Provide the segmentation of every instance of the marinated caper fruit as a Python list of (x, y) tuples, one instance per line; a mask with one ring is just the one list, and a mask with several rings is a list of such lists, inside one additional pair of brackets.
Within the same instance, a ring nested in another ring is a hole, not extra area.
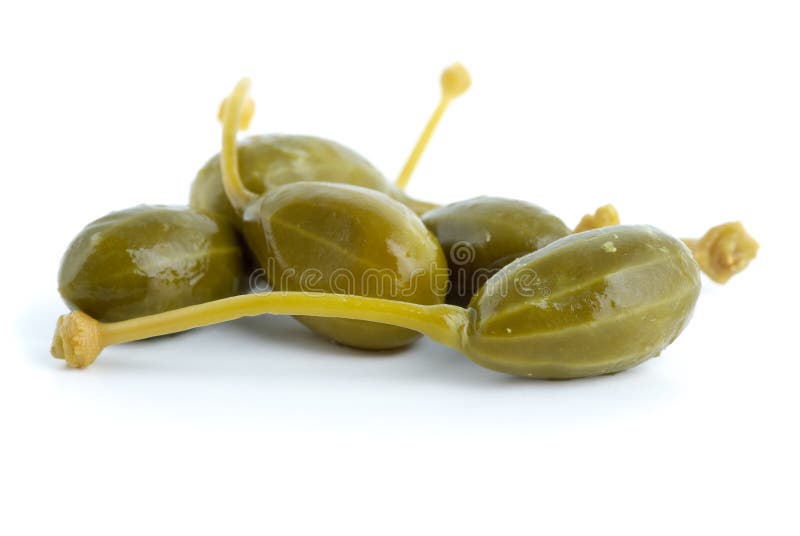
[(521, 201), (494, 197), (479, 197), (472, 199), (450, 204), (426, 213), (422, 219), (430, 231), (436, 236), (444, 251), (450, 270), (450, 284), (447, 296), (447, 303), (466, 306), (477, 291), (490, 277), (504, 266), (517, 258), (537, 250), (571, 233), (560, 219), (538, 206)]
[[(419, 219), (408, 208), (378, 192), (355, 186), (325, 183), (304, 182), (289, 184), (275, 188), (246, 210), (244, 217), (244, 235), (274, 289), (284, 291), (310, 291), (380, 297), (422, 304), (442, 304), (444, 285), (437, 289), (436, 273), (445, 273), (446, 264), (441, 248)], [(352, 320), (301, 316), (296, 318), (314, 331), (340, 343), (364, 349), (396, 348), (409, 344), (419, 336), (417, 332), (393, 326)]]
[(185, 309), (114, 324), (102, 324), (78, 312), (59, 318), (51, 352), (76, 368), (90, 365), (105, 346), (247, 316), (267, 313), (323, 316), (380, 322), (419, 331), (448, 346), (460, 350), (478, 364), (501, 372), (536, 378), (565, 379), (619, 372), (657, 355), (679, 335), (689, 321), (700, 290), (699, 268), (684, 244), (650, 226), (614, 226), (569, 236), (512, 262), (492, 277), (473, 299), (468, 308), (446, 305), (423, 305), (358, 296), (281, 292), (240, 296)]
[(468, 326), (464, 351), (477, 363), (492, 369), (518, 375), (548, 378), (569, 378), (604, 374), (624, 370), (658, 354), (676, 338), (689, 321), (700, 290), (699, 268), (685, 245), (678, 240), (650, 226), (613, 226), (577, 234), (561, 239), (538, 251), (520, 258), (503, 268), (474, 297), (468, 308), (474, 315)]
[[(238, 172), (236, 138), (249, 88), (248, 80), (239, 83), (228, 101), (223, 124), (224, 133), (221, 160), (223, 187), (232, 207), (243, 221), (244, 236), (273, 289), (346, 293), (402, 300), (423, 304), (442, 303), (444, 291), (436, 288), (436, 273), (447, 269), (441, 248), (419, 219), (411, 210), (380, 192), (356, 186), (321, 182), (292, 182), (269, 189), (265, 195), (259, 195), (247, 188)], [(400, 347), (413, 341), (419, 334), (400, 328), (329, 318), (301, 318), (302, 322), (314, 331), (343, 344), (366, 349), (384, 349)]]
[(70, 308), (77, 308), (101, 321), (118, 321), (188, 306), (234, 295), (240, 288), (243, 272), (240, 244), (234, 231), (227, 222), (216, 216), (191, 209), (156, 206), (140, 206), (109, 214), (89, 224), (72, 242), (64, 255), (58, 277), (59, 291)]

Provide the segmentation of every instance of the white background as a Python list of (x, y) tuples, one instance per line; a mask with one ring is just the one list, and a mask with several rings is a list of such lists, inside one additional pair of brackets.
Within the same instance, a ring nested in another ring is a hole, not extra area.
[[(0, 154), (3, 185), (2, 340), (0, 386), (0, 533), (7, 534), (494, 533), (797, 533), (798, 463), (797, 231), (795, 186), (800, 172), (800, 16), (796, 2), (755, 1), (358, 3), (336, 2), (170, 3), (5, 2), (0, 9)], [(257, 112), (251, 131), (304, 133), (330, 137), (355, 148), (394, 178), (436, 101), (440, 68), (458, 59), (470, 68), (475, 85), (448, 112), (410, 186), (411, 194), (440, 203), (485, 194), (522, 198), (546, 207), (571, 224), (600, 204), (614, 201), (626, 223), (651, 223), (684, 237), (726, 220), (742, 219), (763, 246), (751, 268), (723, 288), (707, 282), (690, 328), (660, 358), (616, 376), (566, 382), (523, 381), (486, 370), (425, 340), (404, 352), (375, 356), (336, 347), (310, 335), (291, 319), (264, 317), (108, 350), (90, 370), (72, 372), (48, 353), (55, 317), (65, 311), (54, 284), (61, 254), (73, 236), (93, 218), (140, 203), (185, 204), (193, 174), (218, 148), (217, 104), (242, 74), (253, 77)]]

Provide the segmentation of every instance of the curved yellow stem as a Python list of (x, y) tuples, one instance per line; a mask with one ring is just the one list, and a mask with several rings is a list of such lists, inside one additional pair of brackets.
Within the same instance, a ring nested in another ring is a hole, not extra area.
[(77, 310), (59, 318), (51, 349), (54, 357), (65, 359), (70, 367), (84, 368), (92, 364), (103, 349), (111, 345), (169, 334), (249, 316), (272, 314), (330, 317), (370, 321), (404, 327), (421, 333), (444, 345), (457, 349), (461, 347), (461, 334), (468, 321), (468, 310), (449, 305), (422, 305), (398, 301), (347, 295), (295, 292), (272, 292), (268, 293), (242, 295), (147, 316), (113, 323), (102, 323)]
[(220, 162), (223, 184), (226, 195), (234, 209), (241, 215), (247, 206), (259, 196), (247, 189), (242, 180), (239, 172), (237, 146), (236, 138), (240, 128), (246, 129), (252, 117), (254, 109), (253, 101), (248, 98), (251, 82), (247, 77), (238, 82), (230, 96), (222, 103), (219, 113), (223, 125), (222, 142), (222, 148), (220, 156)]
[(463, 65), (456, 63), (445, 69), (441, 77), (441, 87), (442, 91), (440, 101), (428, 121), (423, 131), (411, 153), (404, 167), (395, 182), (396, 186), (402, 189), (406, 187), (415, 168), (445, 110), (454, 99), (467, 91), (471, 84), (470, 74)]

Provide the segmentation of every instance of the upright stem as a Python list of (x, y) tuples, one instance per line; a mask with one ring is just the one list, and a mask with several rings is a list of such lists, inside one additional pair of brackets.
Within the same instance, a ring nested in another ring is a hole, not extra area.
[(223, 103), (220, 112), (223, 125), (222, 146), (220, 161), (223, 185), (226, 195), (234, 209), (241, 215), (249, 204), (257, 198), (256, 194), (247, 189), (241, 178), (238, 167), (237, 134), (240, 127), (245, 128), (249, 122), (252, 111), (252, 102), (248, 97), (251, 81), (245, 78), (238, 82), (232, 93)]
[(331, 317), (370, 321), (398, 326), (417, 331), (444, 345), (457, 349), (461, 348), (461, 335), (468, 321), (468, 310), (449, 305), (422, 305), (376, 298), (346, 295), (294, 292), (272, 292), (237, 296), (143, 317), (112, 323), (100, 323), (77, 310), (59, 319), (51, 350), (55, 357), (65, 358), (70, 366), (82, 368), (91, 364), (106, 346), (178, 332), (249, 316), (272, 314)]
[(428, 121), (421, 135), (406, 162), (404, 167), (396, 180), (396, 184), (400, 189), (405, 189), (417, 164), (429, 141), (437, 125), (451, 101), (443, 96)]
[(469, 87), (471, 83), (468, 71), (461, 64), (454, 64), (443, 71), (441, 78), (441, 84), (442, 92), (440, 100), (425, 127), (395, 183), (401, 190), (406, 187), (415, 168), (445, 110), (454, 99), (465, 92)]

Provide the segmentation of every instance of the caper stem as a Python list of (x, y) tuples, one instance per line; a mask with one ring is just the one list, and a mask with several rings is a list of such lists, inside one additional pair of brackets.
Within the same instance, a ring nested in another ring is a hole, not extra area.
[(600, 228), (620, 224), (620, 220), (618, 212), (613, 205), (609, 204), (599, 207), (594, 214), (585, 214), (572, 233), (577, 233)]
[[(240, 128), (246, 128), (252, 114), (252, 102), (248, 98), (251, 82), (247, 77), (238, 82), (230, 96), (224, 101), (220, 111), (223, 129), (222, 138), (222, 149), (220, 155), (220, 163), (224, 190), (233, 208), (241, 215), (250, 203), (254, 201), (258, 196), (244, 185), (238, 168), (237, 135)], [(244, 114), (247, 108), (248, 113)]]
[(468, 71), (460, 64), (456, 63), (445, 69), (441, 76), (441, 98), (412, 151), (395, 183), (400, 189), (405, 189), (418, 162), (429, 142), (435, 129), (447, 108), (452, 101), (467, 90), (471, 83)]
[(759, 247), (758, 243), (746, 230), (741, 222), (729, 222), (712, 227), (700, 239), (688, 238), (682, 239), (693, 255), (701, 269), (716, 283), (724, 284), (732, 277), (746, 268), (751, 261), (756, 257)]
[(461, 348), (462, 335), (468, 323), (468, 310), (450, 305), (422, 305), (398, 301), (347, 295), (295, 292), (270, 292), (237, 296), (147, 316), (111, 323), (98, 322), (78, 310), (59, 318), (51, 351), (55, 357), (65, 358), (70, 366), (83, 368), (91, 364), (106, 346), (164, 335), (250, 316), (270, 314), (330, 317), (370, 321), (406, 328), (419, 332), (444, 345), (457, 349)]

